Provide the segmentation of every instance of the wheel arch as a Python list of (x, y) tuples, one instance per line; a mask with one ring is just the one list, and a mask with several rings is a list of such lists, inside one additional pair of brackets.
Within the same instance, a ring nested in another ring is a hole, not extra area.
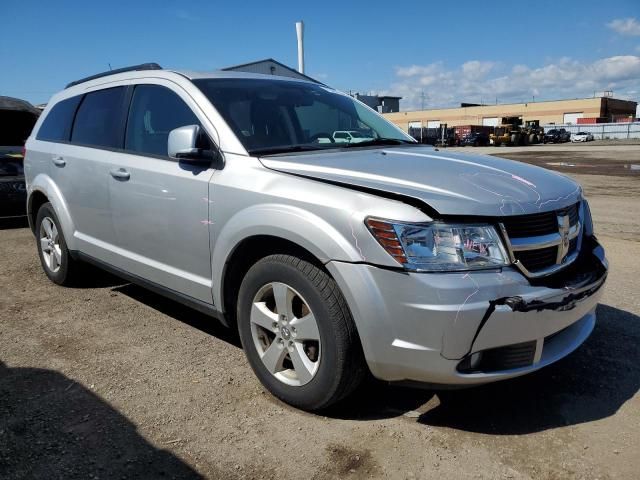
[(33, 233), (35, 234), (36, 228), (36, 218), (39, 210), (41, 206), (49, 201), (48, 197), (40, 190), (35, 190), (29, 197), (28, 201), (27, 210), (29, 225)]
[(43, 174), (36, 176), (30, 184), (27, 203), (27, 213), (30, 226), (33, 232), (35, 232), (35, 222), (38, 211), (42, 204), (49, 202), (52, 206), (59, 221), (68, 247), (71, 251), (75, 249), (75, 240), (73, 234), (75, 230), (74, 224), (69, 212), (66, 202), (61, 192), (51, 178)]
[(229, 326), (236, 325), (237, 293), (244, 277), (250, 268), (261, 259), (273, 254), (286, 254), (296, 256), (307, 261), (331, 276), (320, 259), (307, 249), (291, 240), (279, 236), (262, 234), (256, 234), (243, 239), (230, 251), (222, 269), (217, 303), (224, 316), (226, 322)]

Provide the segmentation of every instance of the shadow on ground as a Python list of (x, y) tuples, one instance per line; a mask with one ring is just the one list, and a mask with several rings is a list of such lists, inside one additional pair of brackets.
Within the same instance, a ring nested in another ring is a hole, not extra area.
[[(473, 432), (502, 435), (530, 433), (602, 419), (612, 415), (640, 389), (640, 317), (629, 312), (605, 305), (599, 305), (597, 325), (590, 338), (577, 351), (555, 364), (527, 376), (474, 388), (443, 391), (433, 391), (389, 386), (371, 381), (345, 402), (323, 414), (333, 418), (365, 421), (406, 415), (425, 425), (440, 426)], [(210, 317), (138, 286), (127, 284), (114, 289), (157, 310), (162, 313), (240, 348), (240, 343), (235, 331), (224, 327)]]
[(593, 333), (584, 345), (567, 358), (538, 372), (519, 378), (475, 388), (434, 392), (383, 386), (366, 388), (331, 416), (341, 418), (368, 420), (402, 415), (408, 412), (422, 424), (489, 434), (524, 434), (597, 420), (611, 416), (628, 400), (634, 396), (640, 387), (640, 317), (628, 312), (602, 304), (598, 309), (598, 321)]
[(51, 370), (30, 368), (9, 368), (0, 361), (0, 478), (6, 479), (21, 478), (40, 478), (57, 479), (80, 478), (201, 478), (199, 474), (171, 453), (157, 448), (146, 441), (137, 431), (135, 425), (88, 389), (59, 373)]
[(78, 289), (108, 288), (113, 287), (115, 288), (127, 285), (128, 281), (114, 275), (104, 270), (85, 263), (81, 263), (77, 266), (82, 270), (77, 279), (71, 286)]
[(175, 301), (134, 284), (126, 284), (112, 289), (133, 299), (153, 308), (163, 314), (171, 317), (190, 326), (239, 348), (242, 348), (237, 332), (224, 326), (217, 320), (206, 314), (185, 306)]

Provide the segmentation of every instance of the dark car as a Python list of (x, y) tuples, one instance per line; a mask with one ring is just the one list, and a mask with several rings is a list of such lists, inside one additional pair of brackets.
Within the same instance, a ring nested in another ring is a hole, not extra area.
[(0, 148), (0, 218), (9, 217), (17, 217), (26, 215), (26, 191), (23, 166), (23, 146), (39, 116), (40, 111), (27, 102), (19, 99), (0, 96)]
[(546, 132), (544, 136), (544, 143), (562, 143), (570, 141), (571, 135), (566, 129), (562, 128), (560, 129), (552, 129)]
[(462, 137), (460, 141), (460, 146), (485, 146), (489, 145), (489, 136), (484, 132), (472, 132)]

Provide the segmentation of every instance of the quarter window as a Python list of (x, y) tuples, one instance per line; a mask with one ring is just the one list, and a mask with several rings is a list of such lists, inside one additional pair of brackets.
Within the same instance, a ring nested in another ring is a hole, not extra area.
[(86, 94), (78, 110), (73, 126), (73, 130), (71, 138), (72, 143), (93, 146), (113, 148), (122, 148), (122, 114), (121, 116), (125, 87), (115, 87)]
[(125, 150), (154, 155), (167, 156), (168, 152), (167, 147), (169, 132), (176, 128), (189, 125), (200, 125), (199, 121), (193, 112), (179, 96), (166, 87), (155, 85), (139, 85), (135, 87), (128, 117), (125, 141)]
[(60, 101), (54, 105), (51, 110), (47, 115), (39, 129), (36, 137), (38, 140), (51, 141), (68, 141), (71, 131), (71, 127), (76, 109), (82, 97), (77, 96)]

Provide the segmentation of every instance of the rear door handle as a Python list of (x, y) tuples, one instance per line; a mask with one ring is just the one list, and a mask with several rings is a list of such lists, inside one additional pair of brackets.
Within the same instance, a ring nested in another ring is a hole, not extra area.
[(58, 167), (64, 167), (66, 164), (66, 162), (63, 157), (59, 156), (53, 156), (52, 159), (53, 164)]
[(117, 180), (126, 181), (130, 179), (130, 173), (121, 167), (120, 169), (115, 169), (110, 171), (111, 176)]

